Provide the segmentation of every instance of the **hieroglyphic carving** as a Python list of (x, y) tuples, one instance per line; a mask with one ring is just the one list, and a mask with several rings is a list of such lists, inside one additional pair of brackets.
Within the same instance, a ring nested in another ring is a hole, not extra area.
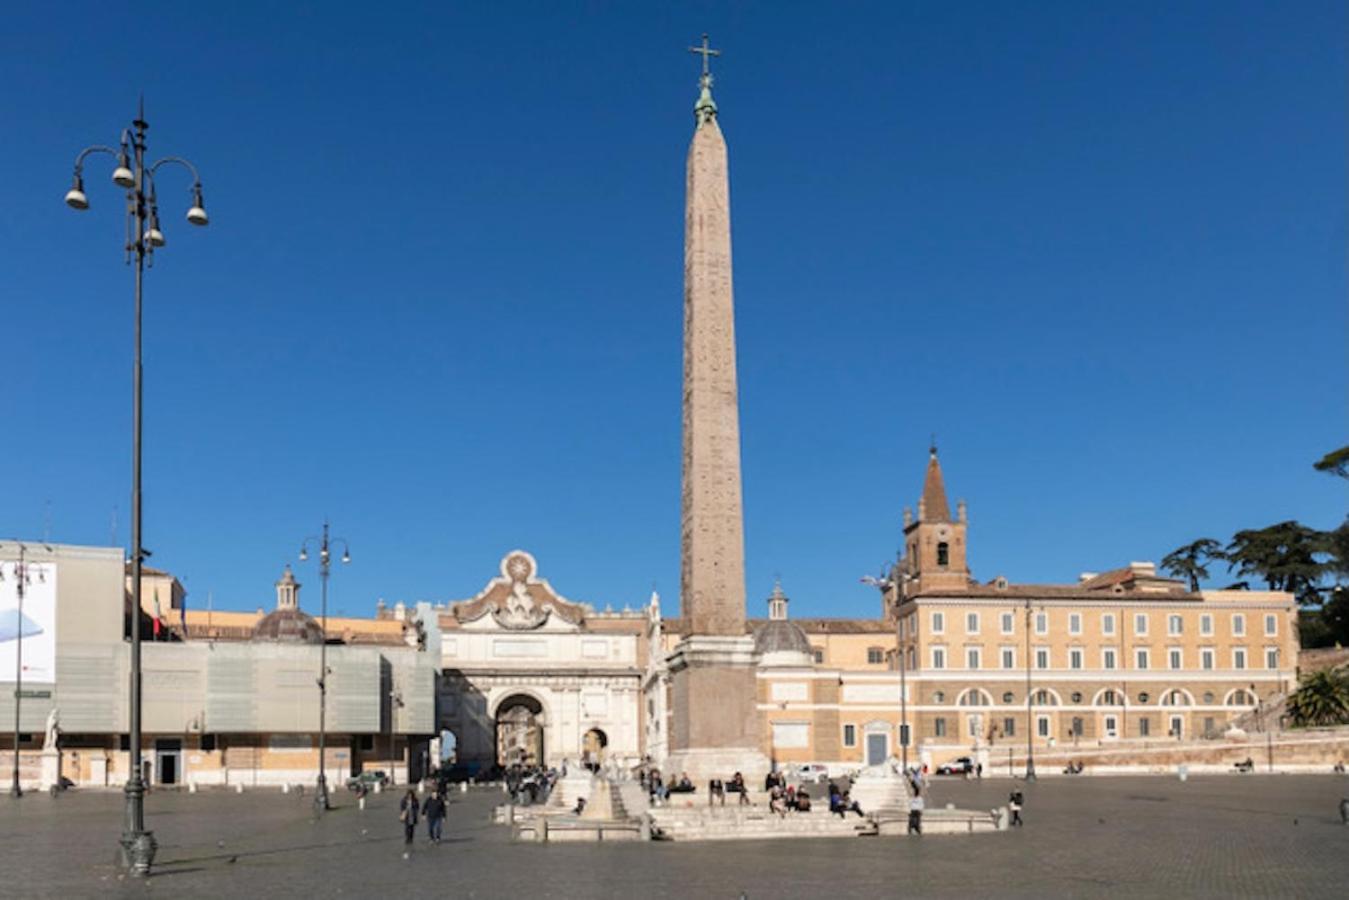
[(728, 166), (725, 142), (714, 117), (698, 125), (688, 155), (686, 192), (683, 431), (681, 551), (681, 606), (694, 634), (743, 635), (745, 614), (744, 547), (729, 214)]

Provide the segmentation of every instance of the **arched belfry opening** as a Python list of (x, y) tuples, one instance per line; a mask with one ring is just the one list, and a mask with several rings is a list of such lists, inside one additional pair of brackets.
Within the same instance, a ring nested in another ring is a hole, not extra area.
[(515, 694), (505, 699), (498, 708), (495, 719), (496, 760), (501, 766), (519, 765), (528, 766), (544, 764), (544, 735), (545, 719), (543, 707), (538, 698), (525, 694)]

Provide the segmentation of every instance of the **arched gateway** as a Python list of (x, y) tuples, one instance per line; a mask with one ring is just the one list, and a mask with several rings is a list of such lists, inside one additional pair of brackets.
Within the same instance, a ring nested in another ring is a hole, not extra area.
[(515, 694), (505, 699), (498, 708), (495, 720), (496, 742), (496, 763), (505, 766), (516, 764), (529, 766), (543, 763), (546, 758), (544, 754), (544, 717), (542, 705), (536, 698), (525, 694)]

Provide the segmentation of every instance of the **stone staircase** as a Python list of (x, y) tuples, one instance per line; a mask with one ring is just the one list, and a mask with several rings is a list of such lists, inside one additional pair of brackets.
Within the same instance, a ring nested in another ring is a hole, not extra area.
[(785, 818), (769, 811), (765, 801), (751, 806), (665, 806), (651, 808), (646, 814), (652, 839), (679, 841), (698, 840), (735, 840), (825, 837), (849, 837), (875, 835), (878, 827), (872, 819), (851, 814), (845, 819), (828, 812), (827, 807), (816, 806), (808, 813), (788, 813)]

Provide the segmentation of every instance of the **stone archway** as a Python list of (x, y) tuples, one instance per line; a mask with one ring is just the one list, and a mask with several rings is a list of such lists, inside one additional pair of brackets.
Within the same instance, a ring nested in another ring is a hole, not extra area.
[(517, 764), (527, 766), (544, 764), (544, 717), (542, 705), (538, 699), (526, 694), (513, 694), (501, 702), (495, 715), (495, 734), (496, 760), (499, 765), (508, 766)]

